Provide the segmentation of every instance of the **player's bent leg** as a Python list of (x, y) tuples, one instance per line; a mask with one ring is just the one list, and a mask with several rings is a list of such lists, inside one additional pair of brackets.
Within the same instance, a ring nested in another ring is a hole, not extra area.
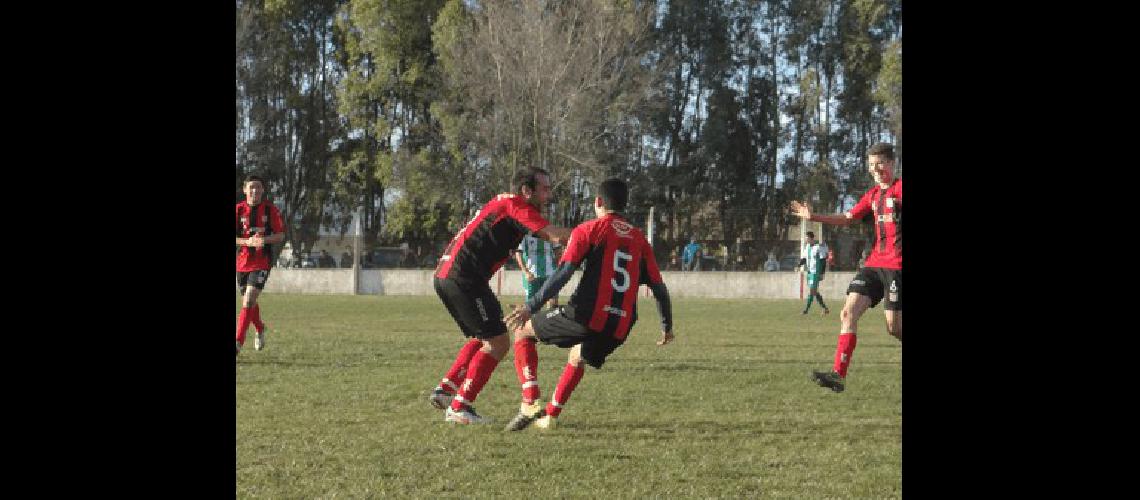
[(252, 307), (257, 304), (257, 300), (262, 290), (252, 285), (247, 285), (245, 288), (245, 293), (243, 296), (243, 300), (242, 307)]
[(265, 344), (264, 331), (257, 328), (256, 322), (260, 320), (256, 316), (257, 300), (262, 290), (252, 285), (247, 285), (245, 294), (243, 297), (243, 307), (249, 315), (249, 323), (255, 326), (254, 348), (259, 351), (265, 348)]
[(902, 311), (890, 310), (885, 311), (887, 329), (889, 334), (896, 338), (901, 342), (902, 340), (902, 321), (901, 319)]
[(845, 302), (840, 314), (841, 326), (841, 333), (857, 333), (857, 322), (870, 306), (872, 302), (871, 297), (856, 293), (848, 293), (846, 297)]
[(489, 339), (482, 339), (483, 343), (482, 351), (492, 356), (497, 360), (501, 360), (509, 350), (511, 342), (510, 341), (510, 337), (505, 331)]
[(443, 410), (448, 407), (459, 388), (458, 384), (463, 382), (470, 362), (473, 357), (483, 346), (483, 342), (475, 338), (468, 338), (457, 354), (456, 358), (451, 367), (428, 397), (430, 405), (439, 410)]
[(246, 292), (243, 297), (242, 306), (239, 314), (236, 338), (238, 351), (244, 344), (247, 331), (252, 321), (252, 305), (256, 304), (256, 299), (260, 291), (254, 286), (250, 285), (245, 287)]
[(541, 394), (537, 379), (537, 368), (538, 358), (536, 349), (537, 339), (532, 320), (528, 320), (520, 327), (514, 331), (514, 360), (517, 378), (520, 384), (522, 397), (519, 413), (505, 426), (504, 431), (516, 431), (523, 430), (536, 420), (544, 416), (545, 412), (539, 399)]
[(581, 367), (584, 361), (581, 356), (581, 351), (582, 345), (578, 344), (571, 348), (568, 354), (568, 364), (572, 365), (575, 367)]
[(856, 329), (858, 320), (862, 315), (872, 304), (872, 298), (861, 294), (852, 292), (847, 294), (846, 300), (841, 315), (841, 330), (837, 343), (832, 370), (828, 371), (821, 371), (813, 370), (811, 378), (817, 385), (830, 389), (835, 393), (843, 392), (845, 388), (845, 378), (857, 341)]
[(464, 380), (445, 411), (444, 420), (449, 423), (466, 424), (483, 424), (490, 423), (490, 419), (480, 416), (475, 410), (473, 405), (477, 397), (491, 376), (495, 368), (509, 347), (509, 336), (504, 331), (488, 339), (481, 339), (483, 345), (481, 349), (475, 353), (471, 360)]
[(569, 351), (567, 364), (564, 369), (554, 393), (545, 409), (545, 415), (535, 421), (535, 427), (542, 429), (551, 429), (555, 427), (557, 418), (584, 374), (583, 359), (581, 355), (581, 344), (577, 344)]

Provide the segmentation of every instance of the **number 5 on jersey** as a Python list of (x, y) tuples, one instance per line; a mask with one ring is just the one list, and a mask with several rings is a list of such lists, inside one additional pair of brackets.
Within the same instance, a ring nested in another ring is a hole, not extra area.
[(632, 260), (632, 255), (625, 253), (621, 249), (616, 249), (613, 262), (614, 271), (622, 276), (622, 282), (620, 285), (615, 278), (611, 278), (611, 284), (616, 292), (624, 292), (630, 287), (630, 277), (626, 269), (623, 268), (623, 260), (627, 261)]

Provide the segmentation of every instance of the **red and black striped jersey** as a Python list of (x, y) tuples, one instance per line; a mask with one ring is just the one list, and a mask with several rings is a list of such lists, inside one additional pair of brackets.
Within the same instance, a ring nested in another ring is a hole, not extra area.
[[(264, 237), (284, 231), (284, 226), (280, 212), (273, 204), (265, 201), (251, 207), (245, 200), (236, 205), (235, 227), (237, 237), (248, 238), (255, 234), (259, 233)], [(237, 257), (237, 272), (246, 272), (270, 269), (271, 244), (257, 248), (239, 246)]]
[(637, 319), (636, 303), (640, 283), (663, 283), (663, 279), (651, 248), (643, 233), (618, 214), (611, 213), (600, 218), (582, 223), (573, 230), (560, 264), (568, 263), (575, 267), (586, 261), (583, 274), (570, 300), (576, 320), (592, 331), (624, 339)]
[(901, 220), (902, 210), (902, 186), (901, 179), (895, 179), (886, 190), (875, 184), (847, 214), (851, 219), (859, 219), (873, 214), (876, 238), (870, 253), (863, 266), (902, 270)]
[(511, 250), (515, 249), (526, 234), (539, 231), (549, 225), (537, 208), (526, 201), (523, 197), (513, 194), (500, 194), (483, 206), (476, 214), (455, 236), (439, 260), (435, 273), (436, 277), (475, 282), (479, 281), (486, 282), (506, 261)]

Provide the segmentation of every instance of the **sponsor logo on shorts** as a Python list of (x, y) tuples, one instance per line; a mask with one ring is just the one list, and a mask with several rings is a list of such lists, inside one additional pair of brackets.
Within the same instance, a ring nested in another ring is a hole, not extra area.
[(607, 304), (603, 308), (604, 311), (613, 314), (617, 315), (621, 317), (626, 317), (626, 312), (620, 309), (611, 306)]
[(545, 318), (549, 319), (559, 314), (560, 314), (561, 311), (557, 309), (550, 311), (546, 313)]
[(852, 280), (851, 284), (854, 285), (865, 285), (865, 281), (856, 279), (854, 280)]
[(895, 280), (892, 280), (889, 289), (889, 301), (894, 302), (898, 302), (898, 289)]

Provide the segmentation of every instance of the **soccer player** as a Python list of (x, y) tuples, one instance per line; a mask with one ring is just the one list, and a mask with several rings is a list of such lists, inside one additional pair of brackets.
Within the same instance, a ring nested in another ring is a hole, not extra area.
[(240, 292), (243, 298), (242, 307), (239, 314), (236, 338), (236, 356), (244, 345), (247, 331), (251, 323), (256, 329), (254, 348), (259, 351), (265, 348), (265, 335), (267, 328), (261, 319), (257, 300), (267, 281), (270, 271), (270, 257), (272, 253), (272, 245), (282, 242), (285, 236), (283, 222), (279, 211), (272, 203), (264, 202), (265, 182), (259, 175), (249, 175), (244, 179), (243, 188), (246, 199), (236, 205), (235, 219), (237, 252), (237, 279)]
[(489, 279), (508, 259), (510, 251), (518, 246), (524, 235), (530, 233), (542, 239), (563, 242), (569, 237), (570, 229), (551, 226), (541, 215), (538, 208), (548, 202), (551, 192), (549, 176), (545, 170), (531, 168), (518, 173), (514, 180), (515, 194), (501, 194), (485, 204), (455, 236), (439, 260), (433, 280), (435, 290), (464, 335), (470, 339), (460, 350), (453, 365), (429, 397), (429, 402), (438, 409), (445, 409), (445, 421), (460, 424), (488, 423), (486, 419), (478, 415), (472, 405), (510, 345), (499, 301), (488, 284)]
[(886, 297), (884, 308), (888, 333), (902, 342), (902, 298), (901, 294), (902, 256), (901, 231), (902, 196), (902, 180), (893, 177), (894, 151), (890, 144), (878, 143), (868, 151), (868, 170), (876, 183), (850, 211), (843, 214), (821, 215), (812, 213), (810, 205), (796, 201), (791, 204), (791, 211), (803, 219), (836, 225), (847, 225), (870, 216), (874, 223), (876, 237), (870, 254), (848, 287), (846, 300), (840, 315), (841, 327), (832, 370), (828, 372), (812, 371), (812, 378), (817, 384), (838, 393), (844, 390), (847, 372), (856, 343), (857, 321), (867, 309), (874, 307)]
[(813, 299), (817, 299), (824, 314), (829, 314), (829, 310), (824, 301), (822, 296), (818, 291), (819, 282), (823, 279), (828, 249), (826, 245), (815, 240), (814, 232), (807, 231), (805, 244), (801, 250), (801, 257), (800, 264), (806, 273), (809, 293), (805, 307), (801, 314), (806, 315), (811, 307)]
[[(555, 261), (554, 248), (559, 245), (530, 235), (525, 235), (515, 254), (516, 261), (523, 272), (523, 287), (525, 291), (525, 295), (528, 300), (537, 293), (549, 275), (553, 274)], [(558, 299), (556, 295), (547, 304), (551, 307), (557, 307)]]
[[(642, 233), (630, 224), (620, 212), (625, 209), (629, 190), (623, 180), (611, 178), (601, 184), (594, 202), (596, 219), (582, 223), (574, 229), (557, 269), (535, 297), (529, 298), (524, 306), (515, 308), (505, 321), (515, 334), (516, 367), (522, 386), (522, 401), (519, 414), (507, 425), (506, 430), (522, 430), (532, 423), (541, 428), (551, 428), (584, 374), (583, 362), (600, 370), (608, 355), (624, 343), (637, 318), (636, 306), (639, 284), (646, 283), (653, 292), (662, 322), (662, 336), (657, 345), (664, 346), (674, 339), (670, 298), (651, 248)], [(540, 394), (536, 378), (537, 368), (536, 340), (564, 348), (570, 348), (568, 360), (550, 402), (544, 408), (537, 402)], [(586, 262), (582, 278), (567, 305), (552, 309), (533, 317), (545, 300), (557, 294), (584, 260)]]

